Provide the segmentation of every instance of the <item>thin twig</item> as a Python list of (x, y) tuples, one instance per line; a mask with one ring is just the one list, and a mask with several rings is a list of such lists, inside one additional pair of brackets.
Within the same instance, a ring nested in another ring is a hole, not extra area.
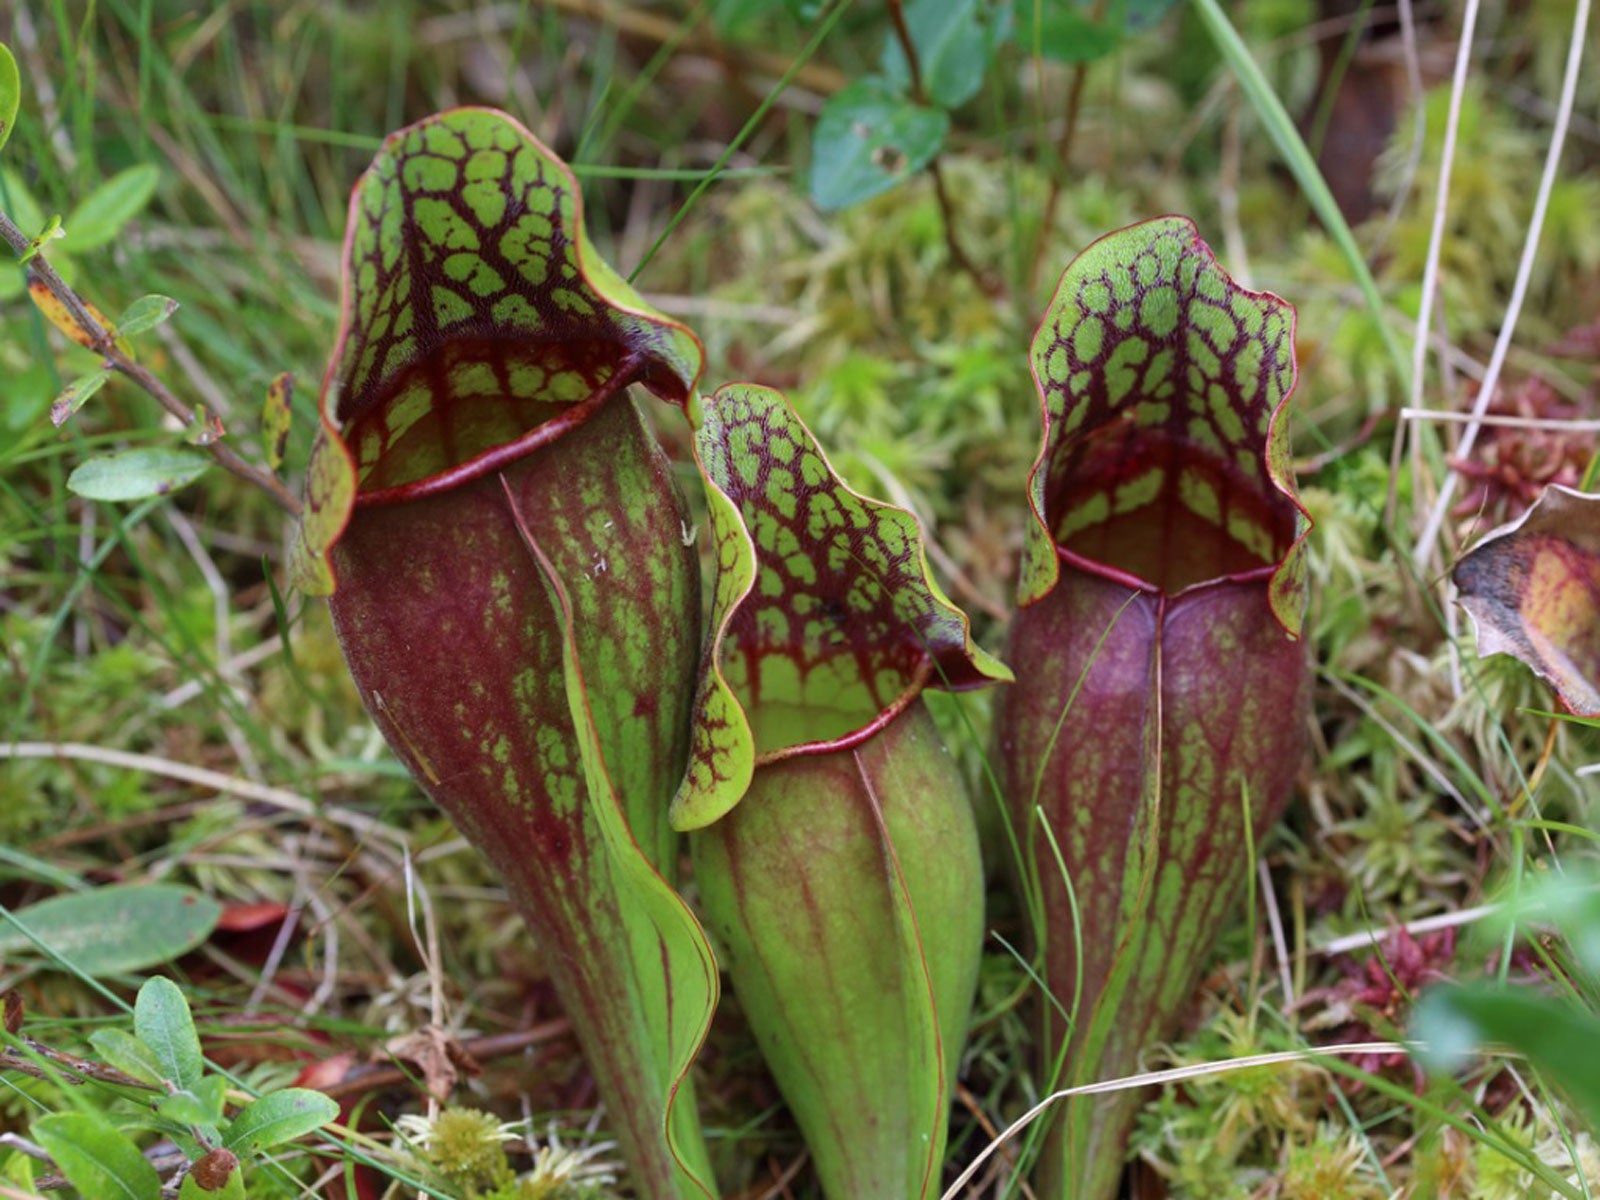
[[(1516, 277), (1486, 373), (1473, 406), (1471, 421), (1454, 451), (1457, 458), (1466, 459), (1475, 443), (1480, 425), (1496, 389), (1532, 275), (1542, 228), (1558, 170), (1570, 116), (1575, 102), (1576, 85), (1583, 57), (1590, 6), (1589, 0), (1578, 0), (1574, 13), (1573, 26), (1557, 114)], [(1425, 572), (1454, 496), (1457, 475), (1447, 475), (1414, 550), (1414, 562)]]
[[(1033, 255), (1028, 268), (1028, 282), (1025, 295), (1031, 297), (1037, 285), (1039, 271), (1045, 256), (1050, 232), (1054, 225), (1062, 191), (1062, 179), (1072, 152), (1088, 75), (1089, 62), (1081, 62), (1075, 65), (1073, 79), (1070, 85), (1064, 126), (1057, 144), (1055, 169), (1049, 173), (1049, 186), (1037, 233)], [(1091, 20), (1098, 21), (1103, 17), (1104, 0), (1099, 0), (1089, 15)]]
[[(990, 294), (995, 290), (961, 245), (956, 233), (954, 209), (950, 199), (941, 167), (939, 155), (935, 154), (928, 165), (941, 215), (947, 250), (953, 263), (976, 282), (983, 292)], [(888, 7), (891, 22), (907, 62), (913, 98), (917, 103), (926, 105), (931, 103), (925, 89), (919, 59), (905, 18), (903, 0), (889, 0)]]
[[(27, 262), (31, 275), (43, 283), (89, 340), (91, 349), (103, 359), (105, 365), (133, 381), (185, 427), (196, 424), (195, 414), (148, 370), (130, 358), (116, 346), (113, 334), (91, 315), (84, 302), (50, 265), (43, 255), (36, 254)], [(243, 460), (222, 440), (207, 443), (204, 448), (224, 469), (265, 492), (287, 513), (298, 518), (301, 508), (300, 502), (277, 477)], [(0, 235), (21, 258), (33, 249), (33, 243), (6, 214), (0, 211)]]
[[(1468, 0), (1455, 62), (1429, 242), (1422, 280), (1422, 288), (1414, 343), (1408, 407), (1422, 408), (1429, 331), (1432, 321), (1432, 310), (1437, 290), (1452, 170), (1479, 6), (1478, 0)], [(1391, 479), (1385, 514), (1386, 521), (1394, 518), (1393, 504), (1398, 495), (1397, 478), (1408, 426), (1403, 422), (1397, 425), (1391, 456)], [(1415, 119), (1425, 120), (1420, 111)]]

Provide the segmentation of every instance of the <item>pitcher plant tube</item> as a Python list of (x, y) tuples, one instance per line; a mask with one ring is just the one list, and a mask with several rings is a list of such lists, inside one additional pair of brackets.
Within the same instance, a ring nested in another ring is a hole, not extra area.
[[(999, 697), (996, 724), (1002, 785), (1022, 845), (1025, 894), (1030, 895), (1050, 997), (1043, 1006), (1042, 1086), (1069, 1086), (1130, 1075), (1190, 993), (1215, 936), (1243, 891), (1252, 851), (1284, 809), (1302, 755), (1310, 669), (1299, 637), (1304, 607), (1306, 518), (1291, 479), (1285, 406), (1295, 381), (1293, 310), (1281, 299), (1235, 286), (1187, 219), (1168, 217), (1136, 225), (1095, 242), (1066, 269), (1032, 346), (1032, 363), (1042, 407), (1043, 445), (1029, 478), (1029, 514), (1019, 600), (1007, 647), (1019, 679)], [(1065, 1100), (1057, 1114), (1039, 1168), (1040, 1195), (1106, 1200), (1115, 1195), (1137, 1092)]]
[(699, 575), (683, 499), (627, 388), (636, 383), (673, 404), (686, 404), (701, 370), (702, 348), (685, 328), (650, 309), (596, 253), (584, 232), (579, 191), (567, 167), (507, 115), (469, 107), (430, 117), (389, 137), (353, 192), (345, 241), (341, 326), (324, 387), (294, 576), (305, 592), (328, 594), (338, 636), (363, 700), (398, 757), (500, 875), (529, 928), (594, 1074), (641, 1195), (660, 1198), (712, 1195), (705, 1150), (683, 1080), (715, 1006), (717, 975), (701, 930), (670, 884), (676, 852), (666, 813), (685, 767), (700, 627)]
[(972, 643), (967, 620), (929, 577), (920, 529), (910, 512), (860, 497), (843, 485), (784, 397), (769, 389), (735, 384), (702, 401), (694, 443), (705, 481), (718, 570), (688, 775), (673, 805), (673, 823), (696, 831), (689, 840), (703, 909), (757, 1040), (807, 1142), (825, 1193), (834, 1200), (915, 1200), (938, 1193), (951, 1082), (974, 994), (983, 932), (983, 880), (974, 822), (963, 780), (920, 696), (925, 687), (973, 688), (1009, 678), (1009, 671)]

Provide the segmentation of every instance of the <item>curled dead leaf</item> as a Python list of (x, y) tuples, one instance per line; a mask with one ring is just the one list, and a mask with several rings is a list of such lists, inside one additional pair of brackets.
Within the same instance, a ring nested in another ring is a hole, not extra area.
[(1553, 686), (1568, 709), (1581, 716), (1600, 717), (1600, 497), (1552, 484), (1522, 518), (1490, 533), (1456, 564), (1453, 574), (1460, 602), (1474, 621), (1479, 655), (1507, 653), (1523, 661)]

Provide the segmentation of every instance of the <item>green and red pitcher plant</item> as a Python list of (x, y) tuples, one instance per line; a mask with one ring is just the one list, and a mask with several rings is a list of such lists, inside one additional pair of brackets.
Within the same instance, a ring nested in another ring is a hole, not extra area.
[[(1012, 672), (985, 652), (930, 574), (916, 518), (847, 489), (785, 398), (768, 388), (736, 384), (701, 397), (702, 345), (686, 327), (651, 308), (592, 248), (571, 171), (513, 119), (487, 109), (454, 109), (391, 135), (353, 193), (345, 251), (342, 308), (292, 571), (302, 591), (325, 595), (360, 695), (398, 757), (505, 881), (576, 1031), (641, 1196), (716, 1196), (689, 1075), (720, 995), (713, 945), (677, 887), (681, 856), (690, 853), (699, 906), (750, 1026), (808, 1144), (823, 1191), (834, 1200), (927, 1200), (940, 1194), (950, 1095), (965, 1039), (984, 934), (984, 877), (966, 784), (923, 702), (924, 688), (971, 689), (999, 681), (998, 764), (1044, 966), (1042, 1082), (1070, 1084), (1129, 1072), (1172, 1019), (1241, 888), (1251, 851), (1286, 802), (1298, 755), (1308, 672), (1299, 642), (1306, 521), (1290, 483), (1283, 406), (1293, 383), (1293, 314), (1281, 300), (1236, 288), (1186, 221), (1168, 217), (1104, 238), (1069, 267), (1033, 348), (1046, 429), (1032, 477), (1020, 610), (1010, 630)], [(1045, 1151), (1040, 1195), (1101, 1200), (1115, 1188), (1134, 1099), (1066, 1104)], [(638, 384), (690, 424), (705, 506), (689, 507), (631, 389)], [(710, 611), (702, 628), (699, 522), (709, 526)]]
[[(1065, 271), (1031, 349), (1043, 420), (1043, 445), (1029, 478), (1029, 515), (1017, 613), (1011, 625), (1007, 657), (1026, 668), (1000, 697), (996, 721), (1001, 785), (1024, 852), (1024, 886), (1037, 916), (1049, 1001), (1042, 1006), (1043, 1083), (1064, 1088), (1136, 1074), (1143, 1051), (1167, 1032), (1245, 884), (1252, 854), (1289, 800), (1309, 711), (1309, 664), (1298, 638), (1304, 608), (1306, 516), (1293, 490), (1284, 406), (1295, 381), (1293, 312), (1281, 299), (1236, 287), (1185, 218), (1163, 218), (1125, 229), (1090, 246)], [(1114, 1197), (1138, 1092), (1068, 1098), (1057, 1117), (1039, 1171), (1040, 1195), (1092, 1200)]]

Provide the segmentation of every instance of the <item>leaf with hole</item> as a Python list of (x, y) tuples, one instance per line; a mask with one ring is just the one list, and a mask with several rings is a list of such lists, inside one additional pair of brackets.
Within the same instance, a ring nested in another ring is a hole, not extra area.
[(125, 884), (54, 896), (17, 911), (0, 909), (0, 954), (46, 955), (47, 966), (100, 977), (142, 970), (170, 961), (201, 944), (214, 929), (222, 908), (215, 900), (191, 888), (170, 884)]
[(100, 1200), (161, 1200), (160, 1177), (129, 1137), (110, 1125), (106, 1120), (93, 1112), (69, 1112), (43, 1116), (31, 1124), (32, 1139), (48, 1152), (63, 1176), (82, 1196)]
[(1460, 603), (1473, 619), (1479, 655), (1508, 654), (1523, 661), (1550, 684), (1570, 710), (1579, 716), (1600, 716), (1600, 497), (1552, 484), (1520, 519), (1489, 533), (1457, 563), (1453, 573)]
[[(1000, 46), (1010, 37), (1013, 23), (1012, 0), (914, 0), (904, 9), (905, 21), (918, 62), (919, 74), (927, 100), (943, 109), (955, 109), (977, 94)], [(892, 84), (908, 94), (913, 91), (909, 66), (900, 39), (892, 34), (886, 42), (882, 65), (883, 73)]]
[(866, 78), (846, 87), (829, 99), (817, 121), (809, 186), (814, 203), (827, 211), (846, 208), (889, 190), (922, 169), (941, 150), (951, 120), (944, 110), (918, 105), (881, 78)]
[(163, 448), (137, 448), (88, 460), (77, 467), (68, 477), (67, 487), (75, 493), (91, 500), (121, 502), (139, 500), (168, 494), (192, 483), (207, 471), (212, 463), (209, 457), (186, 450)]
[(142, 211), (153, 197), (160, 178), (159, 170), (151, 164), (142, 164), (124, 169), (97, 187), (74, 208), (63, 224), (62, 249), (72, 253), (97, 248), (111, 242), (132, 219)]

